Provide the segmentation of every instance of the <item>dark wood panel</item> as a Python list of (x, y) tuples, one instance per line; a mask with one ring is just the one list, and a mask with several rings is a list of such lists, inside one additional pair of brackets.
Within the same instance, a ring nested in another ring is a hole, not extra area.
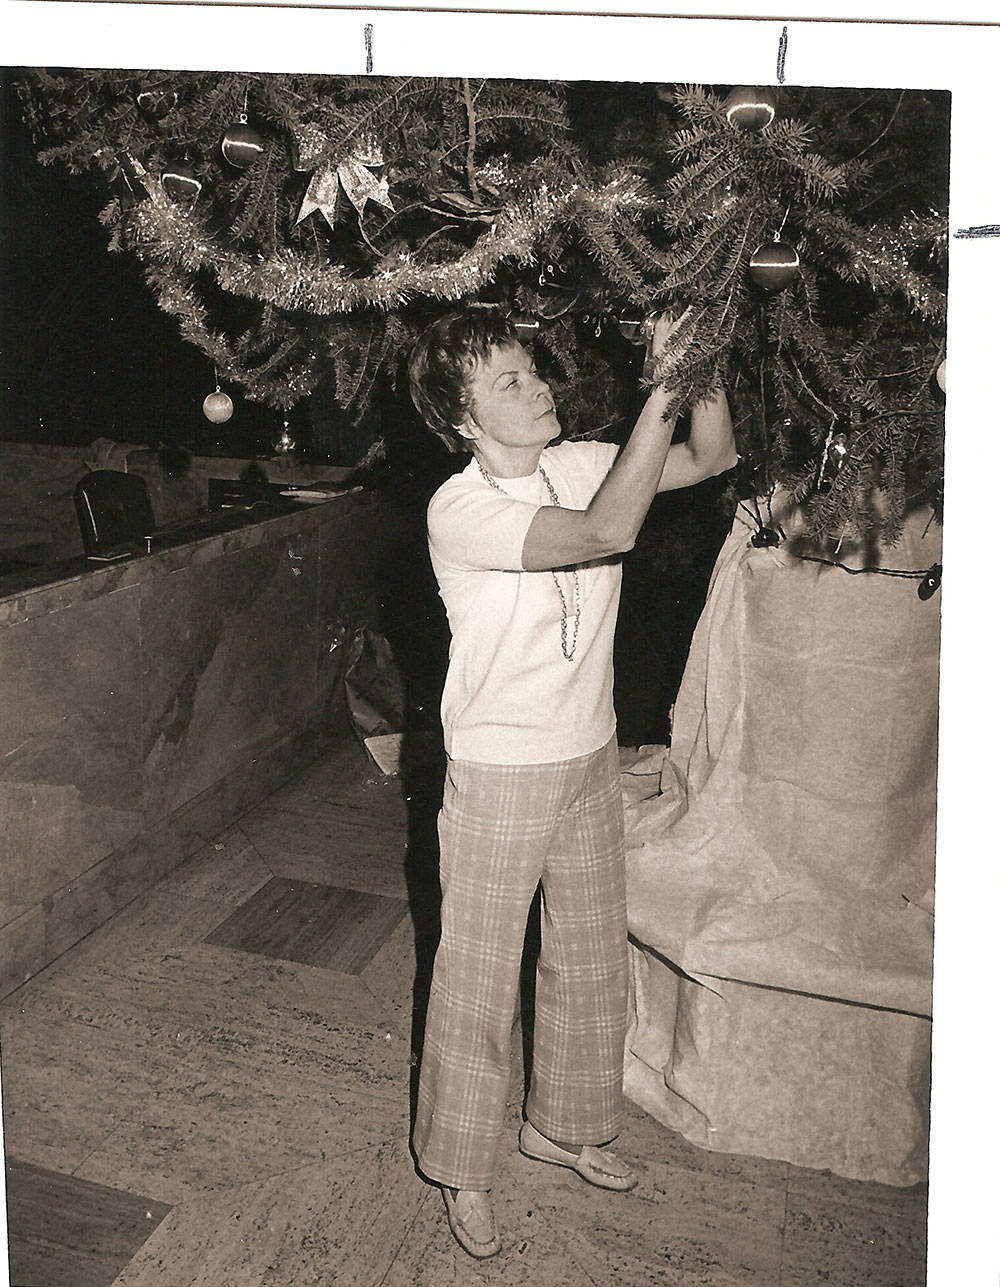
[(243, 904), (204, 939), (207, 943), (357, 975), (365, 968), (408, 911), (405, 899), (274, 877)]
[(15, 1160), (7, 1160), (6, 1172), (11, 1287), (108, 1287), (169, 1212), (169, 1205)]

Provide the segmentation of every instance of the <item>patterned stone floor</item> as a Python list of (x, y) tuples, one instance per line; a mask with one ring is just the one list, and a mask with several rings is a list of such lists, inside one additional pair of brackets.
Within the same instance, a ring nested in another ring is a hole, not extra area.
[(357, 748), (349, 746), (312, 767), (0, 1005), (11, 1276), (14, 1287), (377, 1287), (430, 1287), (493, 1282), (538, 1287), (917, 1287), (924, 1282), (926, 1187), (902, 1190), (854, 1182), (764, 1159), (701, 1152), (630, 1104), (619, 1150), (636, 1161), (642, 1183), (631, 1196), (599, 1192), (565, 1171), (530, 1163), (516, 1152), (522, 1073), (519, 1041), (511, 1085), (508, 1140), (494, 1194), (506, 1249), (492, 1262), (472, 1262), (450, 1239), (439, 1193), (418, 1180), (409, 1151), (411, 1055), (434, 934), (432, 784), (382, 777)]

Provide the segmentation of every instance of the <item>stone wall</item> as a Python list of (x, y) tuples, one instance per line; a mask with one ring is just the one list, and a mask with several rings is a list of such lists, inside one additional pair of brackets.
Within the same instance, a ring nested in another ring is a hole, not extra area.
[(355, 632), (373, 617), (379, 563), (392, 534), (388, 508), (371, 493), (359, 492), (280, 516), (0, 598), (0, 668), (4, 695), (0, 707), (0, 996), (7, 993), (51, 961), (348, 732), (342, 698), (346, 649)]

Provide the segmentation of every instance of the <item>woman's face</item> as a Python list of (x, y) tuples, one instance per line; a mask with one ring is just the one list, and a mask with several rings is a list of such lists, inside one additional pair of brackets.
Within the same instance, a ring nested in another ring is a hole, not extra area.
[(483, 447), (493, 443), (507, 449), (543, 447), (559, 435), (561, 430), (549, 385), (538, 375), (530, 356), (516, 340), (509, 345), (494, 348), (487, 359), (478, 361), (469, 382), (471, 410), (462, 432)]

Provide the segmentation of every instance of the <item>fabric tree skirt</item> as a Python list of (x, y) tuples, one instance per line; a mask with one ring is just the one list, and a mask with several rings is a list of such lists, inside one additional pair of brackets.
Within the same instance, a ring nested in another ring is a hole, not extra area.
[(695, 1145), (710, 1150), (774, 1158), (852, 1178), (906, 1186), (926, 1178), (930, 1020), (923, 1017), (729, 981), (689, 979), (654, 954), (632, 946), (634, 1009), (626, 1049), (625, 1092), (634, 1102)]
[(696, 1144), (711, 1149), (767, 1156), (856, 1178), (907, 1186), (926, 1175), (935, 842), (939, 600), (917, 595), (922, 570), (940, 561), (940, 530), (925, 513), (912, 516), (882, 565), (898, 575), (855, 574), (795, 557), (795, 512), (775, 509), (789, 540), (778, 549), (751, 545), (754, 528), (741, 510), (718, 559), (707, 601), (694, 635), (674, 712), (671, 746), (622, 753), (629, 927), (633, 943), (634, 1004), (625, 1085), (635, 1101)]

